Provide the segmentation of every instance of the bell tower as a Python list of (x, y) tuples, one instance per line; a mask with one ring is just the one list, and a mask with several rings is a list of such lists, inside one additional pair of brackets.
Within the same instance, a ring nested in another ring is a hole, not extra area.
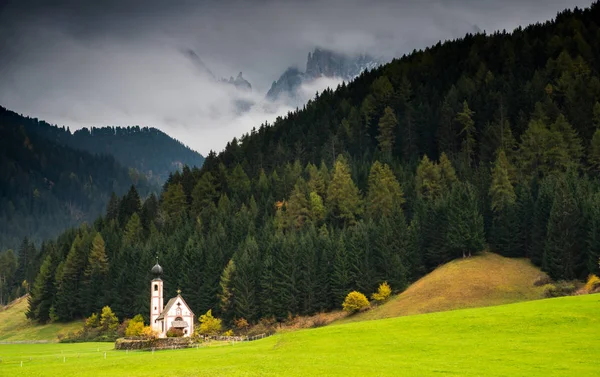
[(158, 263), (158, 256), (156, 259), (156, 263), (150, 272), (154, 275), (154, 279), (151, 282), (151, 292), (150, 315), (150, 325), (152, 329), (158, 333), (161, 333), (165, 330), (161, 328), (163, 322), (157, 323), (156, 318), (160, 315), (164, 307), (163, 286), (163, 282), (161, 278), (163, 271), (162, 267)]

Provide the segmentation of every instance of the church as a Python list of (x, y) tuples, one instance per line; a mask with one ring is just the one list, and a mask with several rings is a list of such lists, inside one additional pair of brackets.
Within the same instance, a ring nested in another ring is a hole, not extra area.
[(168, 301), (166, 306), (164, 306), (163, 286), (163, 282), (161, 278), (163, 271), (157, 260), (156, 265), (150, 270), (154, 277), (151, 283), (150, 323), (151, 328), (157, 333), (159, 338), (165, 338), (168, 330), (172, 328), (182, 330), (185, 338), (194, 334), (194, 314), (180, 294), (180, 290), (177, 291), (177, 296), (172, 298)]

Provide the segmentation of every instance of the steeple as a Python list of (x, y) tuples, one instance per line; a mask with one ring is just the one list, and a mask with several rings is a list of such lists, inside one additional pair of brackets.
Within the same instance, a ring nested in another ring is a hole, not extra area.
[(150, 315), (150, 325), (153, 330), (161, 334), (164, 330), (164, 322), (158, 323), (155, 321), (162, 312), (164, 307), (163, 286), (163, 282), (161, 278), (160, 278), (163, 272), (163, 268), (158, 264), (158, 256), (156, 256), (156, 264), (152, 267), (151, 272), (155, 278), (151, 282), (151, 292)]

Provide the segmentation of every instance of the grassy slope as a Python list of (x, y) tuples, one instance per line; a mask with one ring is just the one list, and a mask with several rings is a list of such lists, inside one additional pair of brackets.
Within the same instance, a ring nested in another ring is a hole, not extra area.
[(499, 305), (543, 298), (544, 287), (534, 287), (533, 282), (543, 273), (526, 259), (505, 258), (493, 253), (486, 252), (470, 258), (456, 260), (441, 266), (412, 285), (405, 291), (385, 304), (366, 312), (341, 319), (340, 323), (393, 317), (459, 309)]
[(39, 325), (28, 320), (25, 316), (28, 306), (27, 295), (15, 301), (0, 311), (0, 341), (26, 341), (41, 340), (56, 341), (59, 335), (63, 335), (81, 328), (81, 322), (74, 322), (66, 324), (61, 323), (57, 323), (45, 325)]
[(95, 376), (99, 374), (115, 376), (252, 376), (378, 375), (411, 376), (446, 375), (479, 376), (596, 376), (600, 366), (599, 352), (600, 344), (600, 294), (533, 301), (493, 307), (460, 310), (338, 325), (281, 334), (258, 341), (230, 346), (155, 352), (134, 352), (114, 351), (111, 344), (90, 344), (0, 345), (0, 371), (12, 376), (25, 375)]

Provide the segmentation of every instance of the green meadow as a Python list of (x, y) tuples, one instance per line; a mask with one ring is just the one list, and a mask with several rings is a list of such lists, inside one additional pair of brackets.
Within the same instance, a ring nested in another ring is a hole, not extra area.
[(195, 349), (150, 352), (142, 351), (133, 352), (115, 351), (112, 344), (104, 343), (12, 345), (0, 345), (0, 376), (7, 376), (256, 376), (316, 376), (320, 375), (343, 376), (419, 376), (442, 375), (471, 376), (597, 376), (600, 368), (600, 294), (533, 301), (492, 307), (459, 310), (337, 325), (280, 334), (256, 342), (208, 346)]

